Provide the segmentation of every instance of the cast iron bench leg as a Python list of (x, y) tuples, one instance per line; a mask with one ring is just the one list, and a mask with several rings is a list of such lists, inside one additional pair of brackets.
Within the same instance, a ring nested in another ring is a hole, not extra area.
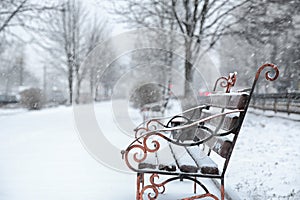
[(196, 189), (197, 184), (196, 183), (197, 177), (195, 177), (194, 186), (194, 194), (196, 194), (196, 191), (197, 187)]
[(222, 178), (221, 181), (221, 200), (225, 200), (225, 193), (224, 182), (224, 178)]
[(136, 194), (136, 200), (140, 200), (142, 199), (141, 196), (141, 185), (143, 189), (144, 185), (144, 174), (142, 173), (137, 173), (137, 186), (136, 191), (137, 189)]

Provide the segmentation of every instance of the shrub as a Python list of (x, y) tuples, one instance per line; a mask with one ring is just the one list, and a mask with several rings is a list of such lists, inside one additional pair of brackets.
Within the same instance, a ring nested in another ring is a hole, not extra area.
[(156, 84), (152, 83), (148, 83), (137, 87), (134, 91), (132, 95), (130, 100), (136, 108), (137, 107), (142, 108), (144, 105), (161, 101), (162, 97), (162, 91), (160, 87)]
[(20, 93), (21, 97), (21, 103), (27, 108), (31, 110), (36, 110), (41, 109), (41, 108), (43, 104), (43, 98), (42, 91), (40, 89), (36, 88), (30, 88), (25, 90)]

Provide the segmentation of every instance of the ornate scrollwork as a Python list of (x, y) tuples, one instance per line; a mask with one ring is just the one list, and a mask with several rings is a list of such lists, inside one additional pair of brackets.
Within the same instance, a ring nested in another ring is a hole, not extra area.
[[(147, 134), (143, 135), (135, 140), (126, 150), (121, 152), (122, 153), (126, 163), (129, 168), (134, 171), (138, 171), (138, 169), (131, 164), (130, 160), (132, 161), (133, 160), (136, 164), (141, 163), (146, 160), (147, 157), (149, 153), (153, 153), (157, 152), (160, 148), (161, 146), (159, 138), (161, 138), (171, 143), (182, 146), (195, 146), (203, 143), (211, 139), (214, 135), (211, 135), (208, 137), (198, 141), (188, 142), (181, 142), (177, 140), (176, 141), (168, 137), (161, 133), (157, 132), (148, 132)], [(153, 184), (154, 182), (154, 176), (152, 180)], [(157, 185), (157, 187), (161, 187), (163, 186)], [(131, 155), (130, 159), (129, 156), (129, 155)], [(140, 142), (137, 144), (135, 143)]]
[[(139, 137), (133, 142), (129, 146), (124, 152), (123, 150), (125, 161), (128, 167), (134, 171), (138, 171), (131, 164), (129, 160), (129, 153), (133, 151), (132, 158), (136, 163), (140, 163), (144, 161), (147, 157), (148, 153), (153, 153), (159, 150), (160, 146), (160, 144), (158, 140), (153, 138), (150, 139), (151, 136), (155, 136), (156, 135), (160, 136), (164, 138), (168, 138), (159, 133), (154, 132), (150, 133), (148, 131), (148, 133)], [(140, 143), (141, 144), (136, 144), (136, 142)], [(151, 142), (151, 147), (150, 145)], [(141, 141), (142, 139), (142, 143)]]
[(124, 152), (125, 156), (125, 161), (128, 167), (131, 167), (129, 168), (134, 169), (134, 167), (132, 167), (128, 159), (128, 155), (130, 151), (134, 149), (135, 150), (139, 149), (144, 153), (141, 155), (137, 152), (136, 151), (133, 155), (133, 160), (138, 163), (142, 162), (146, 159), (147, 155), (147, 152), (145, 147), (141, 145), (135, 144), (130, 146), (129, 146), (127, 150)]
[(141, 195), (140, 199), (143, 200), (142, 196), (146, 190), (152, 189), (154, 193), (154, 194), (149, 192), (147, 195), (149, 200), (156, 200), (159, 194), (159, 192), (157, 188), (155, 187), (157, 186), (152, 185), (148, 185), (144, 187), (143, 187), (141, 191), (141, 192), (140, 196)]
[(156, 119), (151, 119), (153, 120), (150, 120), (139, 126), (144, 125), (144, 127), (140, 127), (135, 129), (135, 138), (139, 138), (141, 136), (145, 133), (150, 131), (154, 131), (160, 128), (165, 127), (166, 127), (160, 120)]
[(158, 129), (160, 128), (158, 127), (165, 127), (163, 123), (159, 120), (155, 119), (151, 120), (150, 120), (146, 123), (146, 127), (148, 131), (154, 131)]
[(259, 78), (261, 71), (267, 67), (271, 67), (275, 72), (276, 73), (272, 76), (270, 76), (270, 71), (267, 71), (265, 74), (265, 78), (270, 81), (273, 81), (277, 79), (279, 75), (279, 70), (277, 66), (273, 64), (269, 63), (265, 63), (267, 64), (262, 65), (257, 71), (255, 78), (257, 80)]
[[(215, 83), (213, 90), (214, 91), (216, 91), (218, 83), (219, 83), (219, 86), (223, 88), (227, 87), (227, 83), (228, 81), (227, 77), (221, 76), (223, 77), (218, 78)], [(220, 81), (222, 82), (219, 82)]]
[(160, 192), (158, 193), (163, 194), (165, 191), (165, 186), (164, 186), (167, 182), (165, 181), (159, 184), (155, 183), (155, 179), (154, 181), (155, 178), (159, 179), (159, 178), (158, 174), (152, 174), (150, 178), (150, 181), (151, 185), (155, 186), (158, 190), (161, 188), (162, 188)]
[[(135, 129), (135, 138), (139, 138), (141, 136), (145, 133), (149, 131), (147, 130), (149, 129), (142, 127)], [(140, 141), (139, 143), (141, 143)]]
[(255, 85), (256, 87), (257, 80), (258, 80), (261, 73), (265, 68), (269, 67), (276, 73), (272, 76), (271, 77), (271, 72), (270, 70), (265, 73), (265, 76), (266, 80), (273, 81), (277, 79), (279, 75), (279, 70), (277, 66), (273, 64), (269, 63), (265, 63), (267, 64), (264, 64), (260, 67), (258, 69), (256, 73), (255, 78), (253, 83), (251, 93), (250, 91), (250, 95), (251, 97), (254, 90)]
[(150, 148), (148, 145), (147, 139), (148, 140), (150, 136), (153, 136), (150, 134), (148, 135), (145, 137), (144, 136), (144, 140), (143, 143), (145, 148), (147, 152), (152, 153), (153, 153), (159, 150), (160, 146), (160, 142), (159, 144), (158, 140), (153, 139), (152, 141), (151, 139), (151, 142), (153, 146), (153, 148)]
[(207, 188), (199, 181), (193, 177), (187, 176), (182, 176), (184, 177), (179, 176), (170, 178), (160, 183), (155, 183), (155, 178), (159, 179), (159, 178), (158, 174), (155, 173), (151, 175), (149, 180), (150, 182), (150, 184), (142, 188), (142, 189), (140, 193), (140, 199), (143, 200), (143, 195), (145, 192), (145, 191), (150, 189), (153, 190), (154, 193), (148, 193), (147, 196), (149, 200), (155, 200), (158, 196), (159, 194), (163, 194), (165, 191), (165, 185), (168, 183), (177, 180), (181, 179), (180, 180), (184, 179), (189, 180), (197, 184), (203, 189), (205, 193), (204, 194), (196, 195), (191, 197), (185, 198), (182, 200), (187, 200), (198, 199), (202, 198), (209, 197), (213, 198), (214, 200), (218, 200), (218, 199), (215, 195), (211, 194)]
[(228, 77), (225, 77), (223, 76), (217, 79), (214, 86), (213, 91), (216, 91), (218, 83), (219, 83), (219, 86), (223, 88), (226, 88), (226, 93), (230, 92), (231, 86), (232, 88), (235, 84), (237, 76), (237, 74), (235, 71), (234, 73), (230, 73)]
[(228, 77), (227, 85), (226, 89), (226, 93), (229, 93), (232, 86), (233, 87), (234, 86), (237, 78), (237, 72), (233, 72), (235, 73), (230, 73)]

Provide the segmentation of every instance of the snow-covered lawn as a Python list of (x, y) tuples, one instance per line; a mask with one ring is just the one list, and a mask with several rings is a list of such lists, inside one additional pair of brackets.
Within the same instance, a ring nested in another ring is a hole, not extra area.
[[(60, 107), (58, 108), (46, 109), (39, 111), (17, 112), (7, 115), (5, 111), (0, 113), (0, 200), (81, 200), (118, 199), (135, 199), (135, 174), (122, 173), (106, 167), (94, 160), (84, 148), (81, 143), (76, 131), (72, 107)], [(252, 113), (248, 113), (247, 117), (231, 161), (227, 175), (226, 184), (239, 193), (241, 199), (300, 199), (300, 122), (278, 117), (268, 117)], [(106, 130), (115, 130), (115, 119), (111, 116), (111, 105), (107, 102), (95, 105), (98, 123)], [(171, 187), (177, 188), (170, 191), (167, 186), (167, 195), (161, 199), (174, 199), (175, 195), (185, 190), (181, 187), (191, 187), (187, 184), (174, 182)], [(139, 115), (134, 118), (135, 111), (131, 109), (130, 114), (133, 121), (140, 121)], [(120, 131), (119, 133), (113, 133), (112, 140), (119, 134), (124, 134)], [(126, 148), (120, 145), (120, 149)]]
[[(233, 155), (227, 174), (227, 182), (231, 188), (239, 192), (240, 196), (244, 199), (300, 199), (300, 123), (299, 116), (292, 116), (290, 117), (286, 114), (267, 113), (256, 111), (247, 114), (247, 115), (237, 143)], [(293, 118), (297, 120), (287, 119)]]

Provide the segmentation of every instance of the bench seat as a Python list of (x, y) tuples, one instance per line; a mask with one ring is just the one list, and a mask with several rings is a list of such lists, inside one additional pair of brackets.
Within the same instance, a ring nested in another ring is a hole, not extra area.
[(145, 171), (150, 170), (154, 170), (152, 169), (168, 172), (178, 172), (178, 171), (186, 173), (208, 174), (217, 175), (219, 174), (218, 165), (208, 156), (207, 156), (205, 152), (200, 150), (199, 146), (186, 147), (175, 145), (170, 143), (161, 151), (165, 151), (163, 152), (159, 151), (148, 156), (146, 160), (140, 163), (138, 167), (140, 171), (145, 170)]

